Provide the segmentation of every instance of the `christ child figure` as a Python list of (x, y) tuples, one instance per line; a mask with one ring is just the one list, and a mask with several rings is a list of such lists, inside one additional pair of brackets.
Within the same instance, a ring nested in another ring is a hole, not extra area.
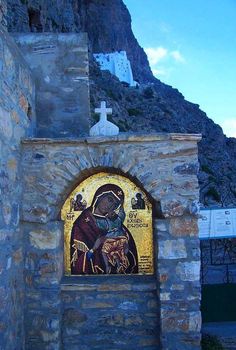
[[(97, 218), (97, 224), (101, 231), (104, 232), (102, 239), (103, 243), (101, 249), (102, 255), (104, 262), (105, 268), (105, 272), (109, 274), (111, 271), (112, 266), (116, 269), (117, 273), (124, 273), (129, 266), (129, 262), (127, 256), (129, 249), (128, 242), (128, 238), (125, 232), (123, 223), (125, 219), (125, 212), (122, 204), (119, 199), (113, 196), (110, 192), (100, 203), (100, 210), (103, 203), (104, 205), (107, 199), (111, 205), (109, 209), (104, 216), (100, 216), (100, 218)], [(96, 216), (96, 210), (95, 213)]]
[(105, 235), (106, 239), (102, 247), (102, 252), (103, 258), (106, 268), (106, 273), (110, 273), (111, 269), (111, 265), (116, 267), (118, 273), (123, 273), (128, 268), (129, 264), (127, 257), (128, 249), (128, 239), (124, 232), (123, 225), (125, 218), (125, 213), (123, 207), (120, 207), (118, 212), (114, 212), (109, 216), (107, 218), (108, 230)]

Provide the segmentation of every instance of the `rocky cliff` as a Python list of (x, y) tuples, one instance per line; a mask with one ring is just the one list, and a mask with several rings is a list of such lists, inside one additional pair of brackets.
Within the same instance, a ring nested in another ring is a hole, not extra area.
[(162, 83), (152, 75), (145, 52), (139, 45), (132, 32), (130, 15), (122, 0), (57, 0), (53, 1), (45, 0), (8, 0), (8, 30), (12, 32), (39, 31), (75, 32), (84, 31), (88, 32), (89, 38), (90, 52), (110, 52), (118, 50), (125, 50), (132, 65), (135, 79), (141, 83), (139, 89), (130, 88), (121, 83), (107, 72), (101, 72), (91, 58), (91, 100), (92, 108), (100, 102), (101, 98), (106, 99), (113, 108), (114, 112), (113, 118), (123, 131), (156, 131), (202, 133), (203, 138), (199, 146), (199, 156), (200, 164), (199, 181), (201, 192), (201, 202), (207, 205), (217, 204), (221, 206), (236, 205), (236, 139), (225, 137), (221, 128), (208, 118), (204, 112), (200, 110), (199, 106), (186, 101), (179, 91)]
[(137, 80), (141, 82), (153, 80), (153, 78), (145, 52), (139, 45), (131, 29), (131, 17), (126, 7), (121, 0), (58, 0), (54, 1), (44, 0), (8, 0), (8, 26), (9, 30), (14, 32), (37, 31), (75, 32), (82, 31), (88, 32), (91, 52), (111, 52), (121, 50), (121, 49), (126, 51), (130, 60)]

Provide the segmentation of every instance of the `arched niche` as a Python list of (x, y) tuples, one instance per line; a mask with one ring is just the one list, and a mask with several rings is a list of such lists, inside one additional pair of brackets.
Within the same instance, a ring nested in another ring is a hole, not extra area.
[(61, 212), (61, 217), (64, 222), (64, 271), (67, 276), (81, 275), (128, 274), (138, 274), (145, 275), (154, 273), (153, 234), (153, 207), (151, 202), (144, 190), (128, 178), (120, 174), (107, 172), (102, 171), (92, 175), (80, 182), (69, 195), (64, 203)]

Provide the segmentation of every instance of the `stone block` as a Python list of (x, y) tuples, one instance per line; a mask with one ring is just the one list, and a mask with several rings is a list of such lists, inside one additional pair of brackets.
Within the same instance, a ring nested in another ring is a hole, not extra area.
[(162, 315), (161, 323), (162, 325), (162, 331), (165, 333), (173, 333), (188, 332), (189, 330), (189, 318), (187, 314), (188, 313), (183, 314), (179, 313), (175, 315), (168, 315), (168, 312), (167, 315)]
[(156, 283), (138, 283), (136, 284), (132, 284), (131, 286), (131, 290), (134, 291), (138, 291), (142, 292), (147, 291), (156, 291), (157, 288)]
[(41, 229), (36, 229), (29, 232), (29, 236), (30, 244), (34, 247), (41, 250), (49, 250), (58, 248), (61, 240), (61, 230), (56, 227), (57, 228), (52, 228), (49, 232), (46, 228), (45, 230)]
[(42, 341), (45, 342), (54, 342), (59, 340), (59, 333), (58, 331), (52, 332), (45, 331), (41, 330), (40, 333), (42, 337)]
[(171, 285), (170, 289), (174, 291), (183, 291), (184, 289), (184, 285), (182, 284), (175, 284)]
[(14, 126), (13, 134), (14, 136), (14, 141), (15, 143), (19, 143), (21, 140), (25, 135), (25, 131), (23, 127), (19, 125), (18, 125)]
[(118, 308), (123, 310), (127, 310), (127, 311), (129, 310), (134, 311), (138, 310), (138, 306), (136, 302), (126, 301), (124, 301), (118, 305)]
[(154, 337), (152, 338), (144, 338), (139, 341), (138, 346), (140, 345), (142, 350), (143, 349), (147, 348), (150, 349), (150, 347), (153, 347), (153, 349), (157, 349), (157, 346), (159, 346), (159, 340)]
[(20, 265), (23, 261), (23, 254), (22, 247), (18, 248), (17, 250), (13, 251), (13, 260), (16, 265)]
[(27, 99), (25, 95), (22, 92), (19, 97), (19, 105), (20, 107), (24, 112), (25, 113), (27, 114), (29, 108), (29, 104)]
[(170, 233), (174, 236), (180, 237), (189, 236), (197, 236), (198, 234), (198, 223), (196, 218), (192, 216), (184, 216), (180, 218), (179, 217), (175, 218), (171, 218), (170, 223)]
[(168, 230), (168, 220), (155, 220), (155, 221), (154, 225), (158, 232), (158, 233), (161, 232), (167, 232)]
[(184, 239), (178, 239), (176, 240), (168, 240), (159, 242), (158, 253), (158, 258), (161, 259), (182, 259), (187, 257), (187, 254), (186, 247)]
[(77, 327), (87, 321), (88, 317), (87, 317), (86, 313), (79, 311), (73, 308), (69, 308), (71, 309), (66, 309), (63, 314), (63, 324), (67, 327), (68, 327), (72, 328)]
[(199, 163), (197, 162), (189, 162), (191, 163), (186, 163), (179, 165), (174, 168), (174, 173), (184, 175), (197, 175), (199, 170)]
[(186, 209), (186, 204), (183, 202), (172, 197), (173, 198), (167, 199), (164, 198), (161, 203), (162, 207), (162, 211), (163, 215), (167, 218), (174, 216), (182, 216), (184, 213)]
[(180, 262), (177, 264), (176, 271), (177, 276), (183, 281), (191, 281), (191, 282), (200, 280), (200, 261), (194, 261), (190, 262)]
[(111, 303), (105, 302), (100, 302), (93, 300), (95, 301), (90, 302), (86, 301), (82, 303), (81, 308), (84, 309), (108, 309), (114, 307), (114, 303), (110, 302)]
[(201, 326), (202, 322), (201, 313), (200, 311), (196, 312), (191, 312), (189, 318), (189, 331), (194, 332), (200, 332), (201, 330)]
[(123, 314), (117, 312), (116, 314), (112, 315), (104, 315), (98, 318), (98, 325), (111, 326), (115, 327), (124, 326), (125, 318)]
[(11, 221), (12, 213), (12, 208), (11, 203), (7, 201), (8, 202), (5, 202), (2, 208), (2, 213), (4, 221), (6, 226), (9, 226)]
[(144, 323), (144, 321), (142, 317), (140, 316), (142, 315), (130, 315), (127, 317), (126, 315), (124, 322), (124, 326), (127, 327), (142, 326)]
[(156, 312), (158, 309), (159, 305), (157, 301), (157, 299), (152, 299), (148, 301), (147, 305), (148, 309), (152, 310), (153, 308), (155, 311), (155, 315), (156, 313)]
[(0, 123), (0, 134), (3, 136), (7, 139), (10, 140), (13, 134), (13, 126), (11, 122), (10, 112), (4, 109), (0, 106), (0, 116), (1, 114)]
[(162, 273), (164, 274), (160, 274), (159, 277), (159, 281), (160, 283), (164, 283), (167, 282), (169, 277), (167, 273)]
[(167, 301), (171, 299), (171, 293), (160, 293), (160, 300), (163, 301)]
[(132, 285), (130, 284), (108, 284), (110, 283), (104, 284), (105, 283), (98, 285), (98, 286), (97, 290), (100, 291), (128, 291), (132, 290)]

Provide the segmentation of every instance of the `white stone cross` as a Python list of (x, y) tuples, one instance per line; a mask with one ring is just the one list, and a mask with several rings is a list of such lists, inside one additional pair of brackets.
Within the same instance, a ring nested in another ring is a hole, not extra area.
[(107, 116), (108, 114), (112, 114), (112, 109), (106, 107), (106, 103), (107, 102), (103, 101), (101, 102), (101, 106), (100, 108), (96, 108), (95, 111), (96, 114), (100, 114), (100, 118), (99, 122), (94, 125), (90, 130), (89, 134), (91, 135), (89, 136), (114, 136), (119, 134), (119, 129), (116, 125), (112, 123), (107, 120)]
[(96, 108), (95, 111), (96, 114), (100, 114), (100, 121), (104, 120), (107, 121), (107, 115), (110, 114), (111, 116), (112, 112), (112, 108), (106, 108), (106, 102), (104, 101), (101, 102), (101, 106), (100, 108)]

